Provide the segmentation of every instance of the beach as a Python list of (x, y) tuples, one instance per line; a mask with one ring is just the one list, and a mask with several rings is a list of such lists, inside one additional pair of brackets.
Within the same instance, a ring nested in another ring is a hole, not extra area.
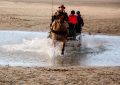
[[(36, 0), (33, 2), (30, 0), (31, 2), (32, 3), (27, 3), (30, 2), (26, 0), (26, 2), (23, 0), (25, 2), (20, 2), (17, 0), (10, 0), (6, 1), (1, 1), (0, 4), (0, 29), (3, 30), (15, 30), (40, 31), (44, 31), (49, 30), (50, 23), (51, 21), (51, 17), (58, 8), (59, 5), (58, 2), (62, 3), (62, 1), (55, 1), (53, 5), (53, 9), (52, 10), (52, 5), (50, 1), (50, 0), (41, 1), (37, 2), (39, 0)], [(69, 15), (71, 10), (76, 10), (74, 11), (80, 10), (82, 16), (84, 20), (85, 25), (83, 28), (83, 32), (98, 33), (116, 34), (120, 34), (120, 19), (119, 15), (120, 15), (119, 3), (120, 3), (119, 1), (115, 3), (114, 1), (112, 5), (112, 2), (106, 3), (101, 1), (101, 3), (93, 0), (94, 1), (93, 3), (90, 1), (85, 1), (87, 2), (82, 1), (82, 3), (78, 1), (76, 2), (80, 3), (80, 5), (75, 3), (74, 2), (71, 6), (71, 2), (67, 3), (66, 1), (66, 11), (68, 14)]]

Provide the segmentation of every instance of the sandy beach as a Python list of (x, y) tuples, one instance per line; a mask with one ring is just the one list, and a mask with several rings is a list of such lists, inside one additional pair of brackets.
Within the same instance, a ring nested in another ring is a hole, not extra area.
[[(6, 67), (1, 66), (0, 69), (0, 85), (57, 85), (55, 84), (62, 85), (120, 85), (120, 68), (119, 66), (113, 67), (63, 67), (16, 67), (4, 66)], [(43, 31), (49, 31), (49, 25), (51, 21), (52, 9), (52, 7), (51, 0), (0, 0), (0, 30), (29, 31), (38, 31), (36, 32)], [(120, 35), (120, 1), (118, 0), (110, 0), (106, 1), (102, 0), (72, 0), (74, 1), (68, 0), (54, 0), (53, 7), (53, 13), (57, 10), (59, 5), (64, 3), (66, 7), (66, 12), (70, 15), (70, 11), (74, 9), (75, 11), (80, 10), (82, 16), (84, 20), (85, 25), (82, 32), (84, 33), (99, 34), (116, 35)]]
[(44, 68), (44, 67), (39, 68), (37, 67), (32, 68), (26, 67), (28, 68), (22, 67), (1, 67), (0, 70), (0, 84), (3, 85), (57, 85), (55, 84), (60, 85), (119, 85), (120, 83), (120, 68), (118, 67), (92, 67), (94, 68), (86, 67), (53, 67), (48, 67)]
[[(50, 0), (38, 0), (32, 1), (34, 0), (27, 1), (29, 0), (22, 0), (20, 3), (19, 0), (2, 0), (4, 1), (0, 1), (0, 29), (3, 30), (18, 30), (37, 31), (44, 31), (49, 30), (49, 25), (52, 13), (52, 5)], [(96, 0), (90, 1), (84, 1), (82, 0), (81, 2), (77, 0), (74, 1), (73, 4), (68, 0), (69, 1), (64, 2), (66, 5), (66, 11), (69, 15), (70, 13), (70, 11), (74, 9), (75, 11), (80, 10), (82, 15), (84, 19), (85, 25), (83, 28), (83, 32), (98, 33), (116, 34), (120, 34), (120, 5), (119, 7), (120, 2), (110, 0), (108, 3), (100, 1), (100, 2)], [(53, 10), (53, 14), (58, 8), (59, 4), (62, 4), (63, 2), (62, 0), (60, 1), (54, 1)], [(32, 3), (27, 3), (30, 2)]]

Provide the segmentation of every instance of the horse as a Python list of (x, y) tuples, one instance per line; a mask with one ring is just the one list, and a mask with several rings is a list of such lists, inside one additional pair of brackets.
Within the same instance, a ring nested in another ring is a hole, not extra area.
[(57, 17), (57, 19), (53, 21), (51, 28), (51, 36), (52, 42), (55, 48), (56, 44), (57, 41), (61, 42), (61, 55), (64, 55), (65, 45), (67, 38), (68, 30), (68, 26), (67, 22), (63, 19), (63, 16), (59, 14)]

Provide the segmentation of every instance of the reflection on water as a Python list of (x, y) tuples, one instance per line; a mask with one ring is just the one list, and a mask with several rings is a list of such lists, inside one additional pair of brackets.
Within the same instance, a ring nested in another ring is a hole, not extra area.
[(64, 56), (60, 57), (62, 56), (58, 56), (53, 59), (52, 60), (54, 61), (51, 63), (55, 66), (78, 66), (83, 65), (83, 60), (84, 62), (87, 56), (84, 54), (72, 54), (70, 55), (66, 55), (63, 57)]
[(98, 35), (90, 35), (86, 34), (78, 35), (76, 41), (67, 41), (65, 52), (65, 55), (63, 56), (60, 55), (60, 44), (58, 44), (54, 49), (52, 45), (51, 39), (47, 39), (48, 33), (46, 32), (32, 32), (14, 31), (0, 31), (0, 65), (20, 66), (120, 66), (120, 46), (119, 48), (120, 42), (120, 36), (116, 36)]

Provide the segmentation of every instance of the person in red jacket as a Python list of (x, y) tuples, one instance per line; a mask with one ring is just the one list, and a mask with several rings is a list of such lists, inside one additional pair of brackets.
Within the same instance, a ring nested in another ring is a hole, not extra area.
[(76, 17), (75, 12), (76, 11), (72, 10), (70, 15), (68, 17), (69, 29), (69, 37), (73, 37), (74, 41), (76, 38), (76, 28), (75, 27), (77, 23), (77, 15)]

